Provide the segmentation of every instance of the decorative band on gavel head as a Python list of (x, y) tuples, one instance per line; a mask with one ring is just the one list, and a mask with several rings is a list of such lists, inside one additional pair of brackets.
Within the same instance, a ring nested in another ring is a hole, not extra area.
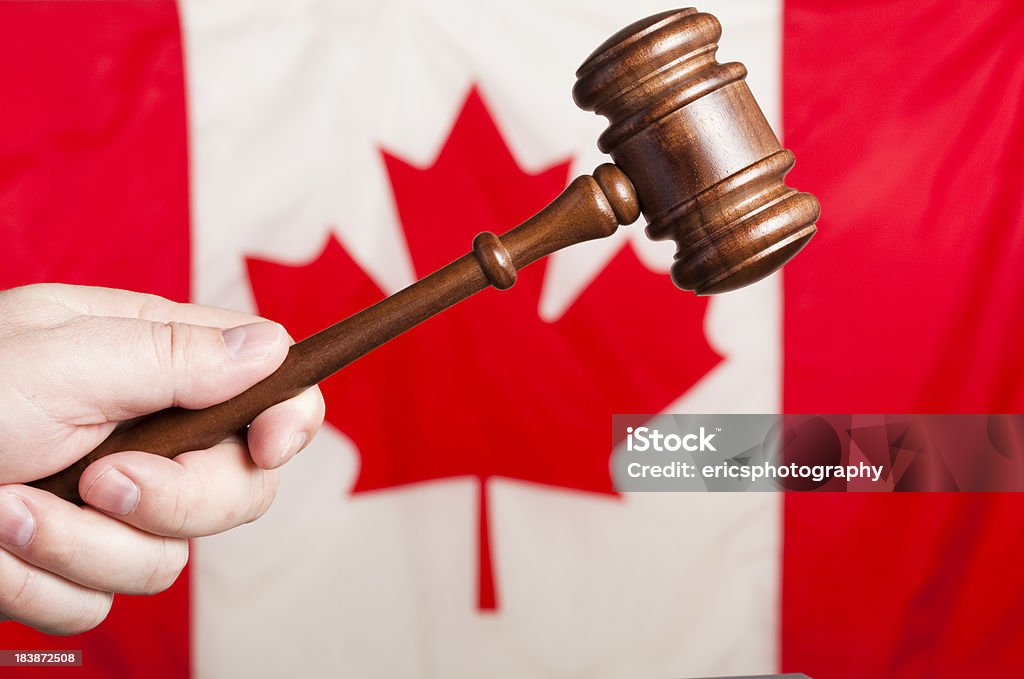
[(715, 57), (722, 28), (716, 18), (691, 8), (660, 13), (632, 24), (605, 41), (579, 68), (573, 94), (578, 106), (606, 117), (610, 124), (597, 143), (633, 182), (652, 240), (672, 239), (678, 244), (671, 277), (677, 286), (703, 295), (729, 291), (766, 277), (793, 257), (814, 235), (820, 206), (814, 197), (787, 187), (783, 179), (795, 162), (792, 154), (782, 147), (745, 83), (746, 68), (740, 63), (719, 64)]

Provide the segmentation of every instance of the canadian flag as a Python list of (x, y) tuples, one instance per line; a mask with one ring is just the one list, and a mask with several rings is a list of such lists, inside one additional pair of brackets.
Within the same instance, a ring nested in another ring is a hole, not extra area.
[[(752, 91), (797, 162), (789, 184), (817, 195), (823, 208), (819, 235), (785, 271), (743, 291), (705, 299), (674, 290), (666, 276), (672, 247), (647, 241), (638, 225), (526, 268), (511, 291), (487, 290), (350, 366), (324, 384), (329, 422), (315, 443), (286, 468), (275, 508), (256, 524), (194, 543), (191, 569), (172, 590), (152, 598), (118, 597), (108, 622), (79, 637), (57, 638), (0, 622), (0, 649), (84, 649), (85, 667), (51, 673), (81, 677), (679, 677), (793, 671), (818, 679), (1024, 677), (1024, 499), (1009, 495), (616, 494), (609, 480), (608, 426), (615, 412), (1024, 412), (1024, 7), (1018, 1), (845, 3), (822, 0), (706, 1), (724, 27), (719, 59), (746, 63)], [(656, 3), (258, 0), (241, 3), (93, 1), (0, 3), (0, 288), (44, 280), (108, 285), (260, 312), (303, 337), (399, 289), (468, 250), (475, 232), (506, 230), (546, 205), (571, 179), (605, 161), (594, 145), (604, 123), (570, 100), (573, 72), (591, 50), (621, 26), (667, 8)]]

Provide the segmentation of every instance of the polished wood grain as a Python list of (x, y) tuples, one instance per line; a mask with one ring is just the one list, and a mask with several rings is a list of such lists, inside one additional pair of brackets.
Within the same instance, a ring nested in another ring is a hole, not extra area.
[(783, 179), (795, 162), (792, 153), (783, 149), (746, 85), (746, 68), (740, 63), (718, 63), (715, 56), (722, 27), (712, 15), (685, 8), (652, 16), (626, 27), (597, 48), (579, 69), (573, 95), (579, 106), (607, 117), (609, 124), (598, 144), (632, 180), (648, 223), (647, 235), (655, 240), (672, 239), (678, 245), (671, 277), (678, 287), (704, 294), (727, 292), (757, 281), (776, 270), (803, 248), (814, 233), (820, 207), (813, 196), (787, 188)]
[(398, 293), (294, 345), (279, 370), (232, 400), (201, 410), (170, 409), (148, 416), (114, 432), (106, 441), (71, 467), (32, 484), (80, 504), (78, 481), (83, 470), (95, 460), (115, 452), (134, 450), (172, 457), (185, 451), (205, 449), (244, 429), (260, 412), (305, 390), (365, 354), (430, 317), (489, 286), (504, 290), (514, 285), (519, 269), (559, 249), (614, 233), (619, 225), (633, 223), (643, 210), (651, 239), (673, 239), (678, 245), (671, 276), (678, 287), (704, 294), (727, 292), (759, 280), (787, 262), (813, 235), (819, 209), (815, 198), (785, 186), (784, 177), (794, 163), (792, 154), (782, 149), (743, 80), (747, 71), (738, 63), (719, 64), (714, 57), (722, 27), (713, 16), (686, 8), (656, 15), (631, 24), (600, 46), (579, 69), (573, 95), (579, 106), (608, 117), (609, 125), (598, 144), (616, 163), (599, 166), (592, 176), (580, 176), (542, 212), (500, 237), (486, 232), (476, 236), (469, 253)]

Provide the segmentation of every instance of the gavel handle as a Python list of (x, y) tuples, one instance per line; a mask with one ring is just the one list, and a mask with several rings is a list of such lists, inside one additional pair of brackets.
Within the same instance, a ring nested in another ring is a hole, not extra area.
[(29, 484), (81, 505), (78, 482), (84, 469), (98, 458), (120, 451), (143, 451), (170, 458), (187, 451), (207, 449), (245, 428), (261, 412), (304, 391), (353, 361), (436, 314), (490, 286), (505, 290), (515, 282), (518, 269), (569, 245), (613, 234), (619, 225), (633, 223), (640, 213), (632, 184), (616, 166), (607, 163), (597, 168), (592, 176), (580, 176), (544, 210), (500, 238), (486, 231), (475, 238), (472, 251), (397, 293), (292, 346), (283, 364), (271, 375), (234, 398), (208, 408), (196, 410), (172, 408), (157, 412), (116, 430), (92, 452), (64, 470)]

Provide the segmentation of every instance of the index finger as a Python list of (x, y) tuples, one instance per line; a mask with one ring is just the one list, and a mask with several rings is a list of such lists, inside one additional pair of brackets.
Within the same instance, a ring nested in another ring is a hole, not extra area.
[(84, 471), (78, 486), (85, 502), (118, 519), (147, 532), (163, 536), (189, 538), (216, 534), (255, 520), (268, 509), (276, 494), (278, 483), (277, 471), (260, 469), (252, 460), (245, 445), (236, 440), (228, 440), (207, 450), (183, 453), (172, 460), (141, 451), (116, 453), (97, 460)]

